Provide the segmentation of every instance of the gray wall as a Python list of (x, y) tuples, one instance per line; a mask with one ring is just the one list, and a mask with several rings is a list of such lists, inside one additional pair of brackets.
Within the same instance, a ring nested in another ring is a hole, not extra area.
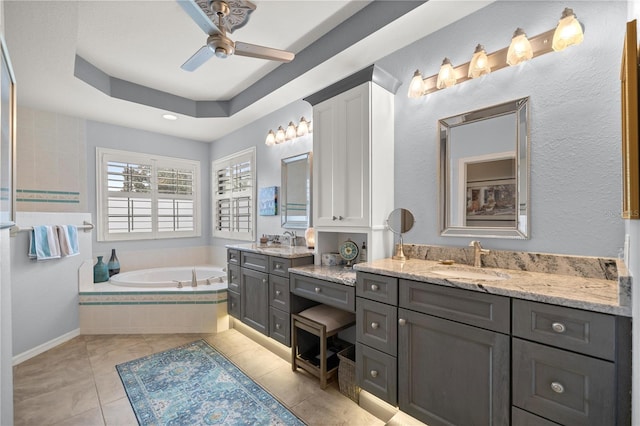
[[(210, 159), (212, 161), (253, 146), (256, 146), (256, 166), (257, 188), (273, 186), (281, 186), (281, 173), (280, 163), (281, 159), (302, 153), (312, 151), (312, 135), (304, 136), (282, 144), (269, 147), (265, 145), (266, 135), (270, 129), (275, 131), (281, 124), (286, 130), (286, 126), (292, 120), (296, 125), (303, 115), (308, 121), (312, 119), (312, 108), (307, 102), (300, 100), (293, 103), (253, 122), (211, 144)], [(281, 234), (285, 230), (281, 228), (280, 216), (258, 216), (256, 226), (257, 232), (256, 239), (263, 234)], [(211, 238), (211, 242), (215, 264), (226, 264), (226, 259), (224, 245), (229, 244), (245, 243), (246, 241), (229, 240), (218, 238)], [(302, 237), (305, 233), (301, 230), (296, 233)]]
[(210, 177), (209, 144), (201, 142), (145, 131), (92, 121), (87, 121), (86, 128), (87, 140), (86, 145), (87, 167), (88, 204), (94, 224), (96, 220), (96, 147), (100, 147), (146, 153), (195, 160), (200, 160), (201, 222), (201, 237), (153, 240), (146, 240), (115, 242), (97, 242), (96, 237), (97, 233), (93, 233), (93, 252), (101, 255), (110, 253), (111, 248), (131, 250), (143, 250), (150, 249), (207, 246), (210, 233)]
[(484, 77), (417, 99), (409, 99), (406, 94), (409, 82), (415, 70), (420, 69), (425, 77), (436, 74), (443, 57), (448, 56), (454, 65), (469, 61), (476, 44), (481, 41), (489, 53), (507, 46), (516, 27), (523, 27), (529, 36), (533, 36), (554, 28), (565, 4), (556, 2), (499, 1), (377, 62), (380, 66), (404, 82), (395, 98), (396, 115), (395, 150), (395, 205), (411, 209), (416, 217), (416, 227), (405, 236), (405, 242), (458, 246), (467, 246), (469, 238), (440, 237), (438, 228), (437, 119), (527, 96), (531, 97), (531, 239), (524, 241), (495, 239), (482, 241), (487, 248), (615, 257), (623, 243), (624, 225), (620, 218), (621, 193), (619, 68), (626, 18), (626, 3), (601, 1), (581, 2), (574, 5), (575, 12), (586, 28), (584, 43), (561, 52), (553, 52), (516, 67), (503, 69)]

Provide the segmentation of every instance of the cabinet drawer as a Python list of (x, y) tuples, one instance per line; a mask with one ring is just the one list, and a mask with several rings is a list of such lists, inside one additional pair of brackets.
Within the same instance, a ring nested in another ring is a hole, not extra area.
[(252, 269), (258, 271), (264, 272), (268, 272), (268, 256), (260, 254), (250, 252), (240, 251), (241, 263), (241, 267)]
[(512, 426), (558, 426), (558, 424), (520, 409), (516, 407), (512, 407)]
[(507, 334), (510, 334), (510, 298), (499, 296), (473, 291), (447, 287), (438, 285), (400, 279), (399, 284), (399, 306), (416, 311)]
[(269, 257), (269, 272), (272, 274), (281, 276), (287, 278), (289, 274), (288, 270), (291, 265), (291, 261), (288, 259), (277, 257)]
[(285, 312), (290, 312), (290, 306), (289, 279), (273, 275), (270, 275), (269, 280), (269, 289), (270, 305)]
[(393, 405), (397, 405), (397, 360), (396, 358), (360, 343), (356, 343), (356, 380), (358, 385), (365, 390)]
[(287, 346), (291, 346), (290, 339), (291, 339), (290, 326), (290, 316), (288, 312), (285, 312), (270, 306), (269, 336), (275, 340)]
[(615, 369), (613, 363), (514, 338), (512, 345), (513, 363), (513, 404), (532, 413), (537, 414), (561, 424), (582, 425), (616, 425), (615, 408)]
[(240, 294), (229, 290), (227, 292), (227, 306), (228, 314), (235, 318), (240, 319)]
[(397, 278), (362, 272), (357, 272), (356, 287), (356, 295), (362, 297), (380, 302), (386, 303), (392, 305), (397, 305), (398, 299), (398, 280)]
[(299, 296), (351, 312), (355, 312), (355, 288), (353, 287), (291, 273), (290, 276), (290, 288), (291, 292)]
[(227, 252), (227, 262), (230, 264), (235, 264), (239, 265), (240, 263), (240, 253), (238, 250), (232, 249), (228, 249)]
[(238, 265), (228, 264), (228, 275), (227, 279), (228, 283), (228, 289), (235, 292), (240, 293), (240, 268)]
[(588, 311), (521, 300), (513, 299), (513, 335), (523, 338), (555, 346), (577, 352), (613, 361), (615, 357), (615, 342), (616, 330), (615, 317), (609, 315)]
[(357, 341), (384, 352), (393, 356), (397, 356), (397, 307), (357, 297), (356, 300), (356, 335)]

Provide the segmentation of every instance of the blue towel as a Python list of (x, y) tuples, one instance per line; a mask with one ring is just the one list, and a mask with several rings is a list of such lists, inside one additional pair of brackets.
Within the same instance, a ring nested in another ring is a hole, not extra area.
[(30, 234), (31, 236), (28, 256), (37, 260), (44, 260), (60, 258), (61, 257), (59, 240), (57, 231), (55, 226), (34, 226)]
[(60, 246), (60, 252), (62, 256), (74, 256), (79, 254), (78, 238), (77, 227), (73, 225), (57, 225), (58, 238)]

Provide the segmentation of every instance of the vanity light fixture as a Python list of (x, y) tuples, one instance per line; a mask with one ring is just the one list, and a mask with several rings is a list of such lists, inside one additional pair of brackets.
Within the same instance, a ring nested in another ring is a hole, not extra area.
[(422, 75), (420, 71), (416, 70), (412, 79), (409, 86), (408, 97), (411, 98), (418, 98), (423, 95), (424, 89), (424, 83)]
[(299, 123), (296, 127), (293, 121), (290, 121), (286, 129), (286, 130), (281, 126), (279, 126), (275, 133), (273, 130), (269, 130), (265, 142), (266, 146), (271, 146), (283, 143), (287, 141), (292, 141), (299, 137), (312, 133), (312, 122), (307, 120), (302, 116)]
[(276, 142), (276, 134), (272, 131), (274, 130), (269, 130), (268, 134), (266, 138), (265, 144), (268, 146), (273, 146)]
[(456, 78), (454, 69), (449, 59), (450, 58), (445, 57), (443, 61), (437, 78), (436, 85), (438, 89), (448, 88), (456, 84)]
[(289, 124), (287, 127), (285, 134), (285, 139), (288, 141), (295, 139), (297, 136), (297, 132), (296, 127), (292, 121), (291, 120)]
[(276, 135), (275, 140), (276, 144), (280, 144), (284, 142), (285, 142), (286, 138), (285, 132), (282, 126), (279, 126), (276, 132)]
[(533, 50), (530, 42), (522, 28), (517, 28), (513, 35), (512, 40), (507, 53), (507, 65), (514, 66), (533, 58)]
[[(451, 66), (449, 60), (445, 58), (438, 74), (427, 77), (423, 77), (420, 71), (416, 70), (409, 85), (408, 98), (418, 98), (450, 86), (454, 84), (459, 84), (473, 78), (488, 74), (509, 66), (515, 65), (539, 56), (555, 51), (559, 51), (571, 45), (579, 44), (583, 39), (583, 28), (570, 7), (565, 9), (558, 24), (555, 28), (528, 39), (522, 28), (518, 28), (512, 38), (510, 45), (494, 52), (487, 54), (482, 45), (477, 46), (471, 61), (455, 67)], [(455, 80), (445, 85), (445, 75)], [(481, 66), (484, 61), (485, 67)]]
[(580, 22), (578, 21), (576, 16), (571, 8), (565, 8), (562, 14), (557, 27), (556, 27), (553, 38), (552, 47), (554, 51), (561, 51), (570, 46), (580, 44), (583, 40), (583, 30)]
[(477, 78), (483, 75), (489, 74), (491, 72), (491, 68), (489, 65), (489, 61), (483, 45), (478, 44), (469, 65), (468, 78)]

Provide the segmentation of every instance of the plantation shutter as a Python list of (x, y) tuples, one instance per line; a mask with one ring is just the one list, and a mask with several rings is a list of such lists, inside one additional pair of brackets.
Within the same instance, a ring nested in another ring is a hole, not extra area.
[(120, 233), (147, 233), (152, 232), (152, 208), (151, 185), (151, 165), (147, 164), (112, 161), (108, 161), (107, 166), (108, 195), (107, 210), (107, 228), (109, 234)]
[(254, 241), (255, 234), (255, 148), (247, 150), (213, 162), (214, 214), (214, 226), (213, 232), (214, 236), (224, 238)]

